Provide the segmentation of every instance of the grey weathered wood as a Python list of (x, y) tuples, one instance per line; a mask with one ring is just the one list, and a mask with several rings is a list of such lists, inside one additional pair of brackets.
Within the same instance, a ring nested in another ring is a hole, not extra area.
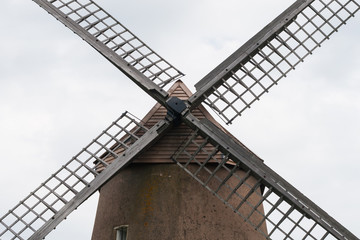
[(312, 219), (338, 239), (349, 239), (354, 240), (359, 239), (349, 231), (303, 194), (279, 175), (270, 168), (264, 164), (262, 160), (243, 146), (237, 143), (216, 126), (206, 119), (199, 120), (191, 114), (189, 114), (182, 119), (194, 130), (198, 130), (203, 137), (208, 139), (214, 146), (218, 146), (222, 153), (229, 154), (229, 158), (236, 162), (240, 162), (245, 171), (250, 169), (267, 187), (271, 187), (275, 192), (281, 196), (290, 204), (294, 206), (299, 211), (312, 218)]
[(274, 37), (279, 30), (291, 23), (292, 19), (293, 19), (304, 9), (315, 0), (298, 0), (293, 4), (275, 19), (231, 55), (213, 70), (202, 79), (195, 85), (197, 92), (190, 97), (188, 101), (191, 105), (191, 108), (193, 108), (200, 104), (204, 100), (205, 96), (210, 94), (217, 87), (221, 84), (222, 79), (227, 79), (231, 73), (239, 68), (239, 64), (250, 57), (249, 56), (260, 47), (264, 45)]
[(131, 162), (131, 160), (138, 156), (147, 149), (161, 137), (165, 132), (171, 128), (171, 123), (167, 120), (163, 120), (157, 124), (152, 128), (148, 131), (137, 141), (128, 149), (124, 152), (116, 159), (91, 182), (88, 187), (84, 189), (74, 196), (75, 197), (71, 200), (61, 209), (54, 215), (52, 219), (48, 221), (31, 236), (28, 240), (37, 240), (42, 239), (72, 212), (86, 200), (94, 193), (122, 168)]
[(158, 102), (164, 105), (169, 94), (150, 80), (144, 75), (131, 65), (129, 64), (114, 52), (101, 42), (96, 39), (96, 38), (86, 31), (78, 24), (57, 9), (47, 1), (43, 0), (32, 0), (36, 3), (43, 8), (75, 33), (81, 37), (85, 41), (89, 44), (107, 59), (127, 76), (136, 84), (146, 92)]
[[(234, 160), (257, 175), (266, 186), (270, 187), (297, 209), (313, 219), (320, 225), (339, 239), (343, 239), (343, 236), (348, 239), (358, 239), (340, 224), (271, 169), (263, 163), (263, 161), (249, 151), (243, 146), (234, 141), (222, 131), (205, 119), (201, 121), (188, 112), (201, 103), (206, 95), (212, 92), (220, 83), (225, 78), (229, 76), (230, 72), (239, 68), (239, 63), (247, 59), (257, 49), (265, 44), (274, 37), (279, 30), (291, 23), (292, 19), (306, 7), (315, 0), (298, 0), (289, 8), (250, 40), (216, 68), (206, 76), (196, 85), (197, 91), (188, 101), (190, 107), (182, 113), (184, 122), (194, 129), (198, 130), (201, 134)], [(67, 216), (111, 178), (115, 174), (137, 156), (144, 151), (155, 142), (170, 128), (171, 124), (169, 120), (164, 120), (151, 129), (133, 145), (120, 156), (108, 167), (91, 182), (87, 188), (81, 191), (35, 233), (30, 239), (42, 239)], [(42, 0), (33, 0), (60, 21), (86, 41), (146, 92), (156, 100), (167, 108), (171, 110), (167, 104), (168, 94), (135, 68), (129, 64), (110, 49), (82, 28), (75, 22), (51, 5), (48, 1)]]

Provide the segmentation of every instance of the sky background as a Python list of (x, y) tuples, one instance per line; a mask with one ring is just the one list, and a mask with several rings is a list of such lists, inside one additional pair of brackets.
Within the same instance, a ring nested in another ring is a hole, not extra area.
[[(140, 118), (156, 103), (88, 45), (30, 0), (2, 0), (0, 12), (0, 162), (2, 170), (0, 176), (0, 215), (4, 214), (77, 153), (123, 112), (127, 110)], [(353, 19), (294, 71), (276, 86), (232, 125), (227, 128), (240, 140), (264, 160), (266, 164), (276, 171), (356, 235), (360, 237), (360, 225), (358, 217), (360, 210), (359, 176), (360, 162), (360, 16)], [(96, 2), (121, 22), (159, 54), (187, 75), (182, 79), (192, 91), (194, 84), (293, 2), (284, 0), (254, 0), (250, 1), (228, 0), (169, 1), (163, 0), (148, 1), (144, 0), (123, 1), (97, 0)], [(97, 193), (48, 235), (47, 240), (74, 239), (83, 240), (90, 239), (98, 197)]]

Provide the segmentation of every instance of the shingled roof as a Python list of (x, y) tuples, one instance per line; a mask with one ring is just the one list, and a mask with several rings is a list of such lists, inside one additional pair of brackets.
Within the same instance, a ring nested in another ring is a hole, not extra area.
[[(135, 163), (150, 163), (148, 162), (157, 163), (168, 163), (172, 162), (171, 157), (175, 152), (180, 145), (188, 138), (192, 131), (189, 127), (182, 123), (180, 125), (173, 128), (168, 132), (155, 144), (151, 147), (139, 157), (132, 162)], [(146, 127), (150, 128), (161, 120), (165, 118), (167, 111), (161, 104), (157, 103), (150, 111), (142, 120)], [(191, 92), (181, 80), (175, 82), (168, 92), (170, 96), (174, 96), (182, 100), (188, 99), (192, 94)], [(193, 115), (200, 119), (206, 118), (215, 123), (217, 122), (215, 120), (204, 107), (200, 105), (200, 106), (192, 111)]]
[[(152, 146), (139, 156), (132, 161), (132, 163), (173, 163), (172, 157), (173, 155), (187, 138), (193, 133), (193, 130), (183, 123), (171, 129), (160, 139)], [(149, 129), (157, 123), (165, 118), (167, 111), (161, 104), (157, 103), (146, 115), (141, 121), (142, 124)], [(178, 79), (168, 91), (169, 95), (177, 97), (182, 100), (188, 99), (192, 94), (185, 84)], [(200, 120), (206, 118), (222, 130), (240, 144), (244, 145), (239, 141), (218, 123), (202, 105), (200, 105), (192, 111), (192, 114)], [(207, 159), (207, 154), (200, 155), (197, 156), (197, 160), (201, 162)], [(188, 157), (183, 156), (183, 159), (177, 157), (177, 161), (184, 162), (188, 160)], [(105, 159), (106, 162), (113, 162), (113, 156)], [(219, 154), (214, 156), (219, 159), (223, 157), (220, 152)], [(208, 152), (211, 152), (213, 147), (209, 145), (208, 147)], [(116, 152), (121, 152), (125, 149), (120, 148)], [(102, 171), (101, 166), (97, 171)]]

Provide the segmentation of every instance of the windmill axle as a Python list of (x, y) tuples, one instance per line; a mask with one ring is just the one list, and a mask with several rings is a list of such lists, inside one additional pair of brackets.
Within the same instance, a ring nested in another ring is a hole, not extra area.
[(177, 125), (181, 122), (181, 114), (187, 107), (184, 101), (178, 98), (179, 97), (172, 96), (166, 101), (167, 105), (168, 112), (167, 113), (167, 118), (169, 118), (173, 119), (174, 124)]

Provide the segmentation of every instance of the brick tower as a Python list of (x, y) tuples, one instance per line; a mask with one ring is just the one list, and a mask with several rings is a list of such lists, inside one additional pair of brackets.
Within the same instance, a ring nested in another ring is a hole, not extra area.
[[(183, 124), (176, 126), (128, 166), (121, 170), (121, 174), (117, 174), (100, 189), (100, 196), (93, 233), (92, 240), (114, 239), (118, 240), (163, 239), (175, 240), (192, 239), (249, 239), (256, 240), (266, 238), (245, 222), (228, 207), (198, 183), (189, 175), (174, 163), (171, 157), (177, 149), (190, 133), (190, 129)], [(148, 114), (141, 121), (149, 128), (165, 117), (166, 109), (157, 103)], [(169, 90), (169, 94), (185, 100), (191, 95), (190, 91), (181, 81), (177, 81)], [(203, 106), (199, 106), (193, 114), (200, 119), (205, 118), (219, 126)], [(265, 233), (267, 228), (264, 223), (261, 227)], [(239, 175), (245, 174), (241, 170), (237, 170)], [(249, 177), (248, 182), (255, 181)], [(225, 129), (221, 128), (225, 132), (232, 137)]]

